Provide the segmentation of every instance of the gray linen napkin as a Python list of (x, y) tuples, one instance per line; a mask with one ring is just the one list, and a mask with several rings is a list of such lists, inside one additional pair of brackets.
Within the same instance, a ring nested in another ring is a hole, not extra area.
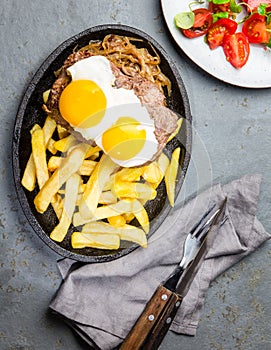
[(64, 259), (59, 262), (59, 268), (63, 278), (63, 282), (50, 306), (53, 311), (60, 315), (91, 345), (99, 349), (106, 350), (112, 349), (119, 345), (128, 333), (143, 310), (147, 302), (161, 281), (165, 280), (180, 260), (182, 255), (182, 246), (188, 232), (208, 208), (214, 203), (220, 202), (227, 196), (226, 220), (220, 228), (213, 245), (198, 272), (171, 326), (171, 330), (181, 334), (195, 335), (206, 292), (212, 280), (253, 251), (270, 237), (256, 217), (256, 212), (261, 179), (260, 175), (247, 175), (224, 186), (218, 184), (203, 192), (187, 203), (174, 209), (155, 233), (150, 237), (147, 249), (139, 248), (128, 255), (111, 262), (92, 264), (79, 264), (69, 259)]

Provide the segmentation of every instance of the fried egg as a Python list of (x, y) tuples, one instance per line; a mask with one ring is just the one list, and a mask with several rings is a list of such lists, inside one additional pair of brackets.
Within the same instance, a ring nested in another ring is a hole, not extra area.
[(111, 68), (110, 62), (105, 56), (92, 56), (77, 62), (67, 69), (67, 73), (71, 76), (71, 81), (61, 94), (59, 101), (59, 109), (62, 116), (69, 124), (87, 140), (94, 140), (96, 143), (113, 161), (121, 166), (127, 167), (138, 166), (150, 160), (157, 151), (159, 145), (154, 133), (155, 128), (153, 119), (150, 117), (146, 107), (142, 106), (139, 99), (132, 90), (114, 87), (115, 77)]

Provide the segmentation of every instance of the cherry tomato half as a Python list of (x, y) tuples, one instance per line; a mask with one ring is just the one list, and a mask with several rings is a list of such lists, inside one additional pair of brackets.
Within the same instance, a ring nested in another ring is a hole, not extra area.
[(204, 8), (194, 9), (193, 11), (195, 15), (195, 19), (193, 27), (192, 27), (188, 29), (182, 29), (182, 32), (186, 37), (191, 38), (195, 38), (203, 35), (206, 34), (211, 25), (213, 20), (211, 12)]
[(230, 34), (226, 34), (224, 38), (223, 44), (223, 48), (226, 58), (234, 67), (239, 69), (245, 65), (248, 59), (250, 51), (250, 48), (249, 43), (247, 37), (241, 32), (237, 32), (239, 33)]
[(245, 21), (242, 28), (242, 32), (247, 36), (249, 42), (252, 43), (268, 43), (270, 34), (268, 34), (266, 24), (266, 17), (261, 15), (257, 13), (255, 13)]
[(236, 32), (237, 28), (237, 23), (234, 21), (230, 19), (226, 18), (221, 18), (212, 24), (208, 31), (206, 38), (210, 49), (214, 49), (223, 44), (224, 37), (226, 33), (228, 34), (232, 34)]

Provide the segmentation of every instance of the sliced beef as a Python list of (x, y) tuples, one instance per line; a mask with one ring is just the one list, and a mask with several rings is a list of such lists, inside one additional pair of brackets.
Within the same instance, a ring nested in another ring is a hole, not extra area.
[(69, 83), (71, 79), (67, 74), (66, 71), (62, 68), (59, 73), (58, 77), (51, 88), (48, 100), (46, 104), (48, 111), (51, 111), (55, 109), (58, 109), (58, 105), (59, 99), (61, 94), (65, 88)]
[(149, 81), (139, 76), (140, 77), (134, 77), (133, 79), (133, 83), (132, 87), (135, 93), (140, 100), (142, 104), (154, 105), (159, 106), (165, 106), (165, 97), (162, 91), (158, 88), (156, 84)]
[(154, 121), (155, 125), (155, 136), (159, 143), (163, 148), (166, 144), (169, 136), (176, 130), (177, 126), (177, 121), (178, 119), (176, 114), (168, 108), (164, 106), (162, 106), (151, 104), (147, 104), (146, 107), (151, 117)]

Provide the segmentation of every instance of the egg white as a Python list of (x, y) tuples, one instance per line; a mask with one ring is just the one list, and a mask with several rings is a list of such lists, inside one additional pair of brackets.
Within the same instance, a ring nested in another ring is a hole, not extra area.
[[(106, 113), (109, 117), (110, 121), (105, 130), (109, 128), (114, 122), (112, 124), (112, 120), (117, 121), (120, 117), (124, 117), (128, 116), (136, 120), (140, 124), (136, 127), (140, 130), (145, 130), (146, 134), (146, 140), (144, 145), (140, 152), (135, 156), (127, 160), (122, 160), (111, 157), (113, 161), (121, 166), (125, 167), (129, 167), (138, 166), (152, 159), (153, 155), (157, 152), (158, 147), (158, 143), (154, 133), (155, 129), (154, 125), (153, 120), (150, 119), (147, 109), (142, 105), (137, 103), (138, 104), (125, 104), (112, 107), (108, 109)], [(103, 147), (102, 140), (102, 133), (95, 137), (95, 141), (98, 146), (106, 153)]]
[(153, 119), (149, 115), (147, 109), (141, 105), (140, 101), (133, 91), (127, 89), (114, 87), (115, 77), (112, 71), (109, 60), (103, 56), (92, 56), (77, 62), (67, 69), (67, 73), (71, 75), (72, 81), (79, 80), (90, 80), (95, 82), (102, 90), (106, 97), (106, 108), (104, 116), (100, 123), (90, 128), (80, 128), (80, 125), (74, 126), (74, 130), (78, 132), (85, 138), (95, 140), (96, 144), (105, 152), (102, 143), (102, 136), (103, 132), (112, 126), (120, 117), (130, 117), (136, 120), (139, 124), (138, 128), (146, 130), (146, 141), (140, 152), (134, 157), (128, 160), (123, 160), (115, 159), (111, 157), (113, 161), (121, 166), (127, 167), (138, 166), (150, 160), (157, 151), (158, 147), (158, 143), (154, 134), (155, 128)]

